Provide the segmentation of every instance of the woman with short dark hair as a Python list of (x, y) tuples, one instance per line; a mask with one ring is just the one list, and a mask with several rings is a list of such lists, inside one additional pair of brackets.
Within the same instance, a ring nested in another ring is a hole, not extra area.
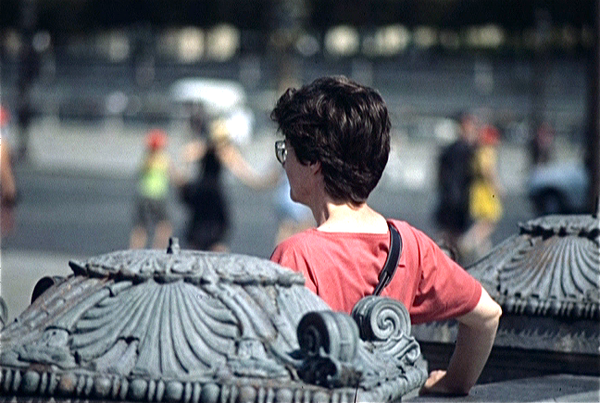
[(322, 78), (299, 91), (290, 88), (279, 100), (271, 115), (272, 119), (277, 122), (289, 145), (293, 148), (298, 159), (302, 164), (320, 162), (327, 192), (333, 199), (346, 200), (356, 203), (364, 203), (379, 181), (387, 162), (390, 149), (390, 122), (387, 109), (379, 93), (370, 88), (361, 86), (347, 79), (341, 78)]
[(380, 289), (378, 278), (392, 248), (390, 241), (392, 234), (399, 233), (402, 247), (395, 269), (395, 275), (380, 294), (398, 300), (408, 308), (413, 324), (455, 318), (459, 323), (456, 349), (446, 371), (433, 371), (423, 388), (422, 393), (467, 394), (481, 373), (493, 344), (501, 310), (479, 283), (447, 255), (425, 234), (403, 221), (386, 218), (366, 204), (368, 197), (382, 176), (390, 150), (390, 120), (385, 102), (377, 91), (342, 77), (324, 77), (299, 89), (289, 89), (278, 101), (271, 115), (285, 138), (276, 142), (276, 156), (284, 168), (290, 183), (291, 199), (310, 207), (318, 227), (308, 229), (285, 240), (276, 247), (270, 259), (305, 275), (307, 287), (317, 294), (335, 310), (350, 312), (358, 300)]

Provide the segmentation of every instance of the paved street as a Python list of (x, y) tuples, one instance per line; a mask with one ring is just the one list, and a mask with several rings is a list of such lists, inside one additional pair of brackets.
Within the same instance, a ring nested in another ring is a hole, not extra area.
[[(19, 181), (23, 191), (16, 215), (16, 227), (14, 233), (3, 241), (3, 251), (32, 250), (79, 255), (93, 255), (127, 247), (129, 232), (133, 215), (135, 182), (132, 178), (114, 178), (97, 176), (49, 173), (31, 169), (18, 169)], [(253, 190), (230, 181), (227, 187), (233, 220), (231, 249), (236, 252), (268, 257), (273, 245), (273, 240), (277, 224), (273, 202), (274, 195), (272, 190), (262, 192)], [(399, 189), (381, 187), (372, 194), (371, 204), (386, 215), (402, 218), (433, 235), (435, 229), (430, 217), (435, 204), (435, 194), (427, 190)], [(508, 209), (495, 237), (498, 241), (515, 232), (517, 222), (528, 219), (528, 204), (521, 194), (508, 194), (505, 202), (514, 208)], [(173, 193), (169, 208), (174, 219), (177, 236), (183, 237), (186, 215), (186, 211)]]

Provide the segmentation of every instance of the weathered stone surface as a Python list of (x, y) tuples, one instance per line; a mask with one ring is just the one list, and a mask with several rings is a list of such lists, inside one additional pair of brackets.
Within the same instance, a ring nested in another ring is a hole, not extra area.
[(501, 304), (505, 313), (562, 318), (573, 320), (600, 320), (600, 221), (597, 216), (585, 215), (568, 215), (566, 216), (546, 216), (520, 224), (520, 233), (509, 238), (497, 247), (487, 256), (467, 269), (469, 272), (481, 281), (492, 297)]
[(245, 256), (180, 250), (174, 244), (167, 252), (152, 250), (116, 252), (92, 258), (84, 262), (71, 262), (72, 275), (58, 282), (39, 297), (12, 323), (7, 325), (0, 334), (0, 396), (52, 396), (71, 399), (189, 402), (346, 401), (392, 401), (421, 386), (428, 374), (417, 343), (410, 335), (410, 322), (405, 308), (400, 303), (379, 297), (365, 301), (357, 309), (356, 320), (347, 315), (331, 311), (323, 301), (304, 287), (303, 277), (266, 260)]

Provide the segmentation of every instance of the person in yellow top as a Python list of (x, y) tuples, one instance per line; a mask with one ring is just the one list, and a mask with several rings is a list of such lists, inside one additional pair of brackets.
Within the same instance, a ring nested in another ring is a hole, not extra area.
[(159, 129), (152, 129), (146, 136), (146, 153), (140, 168), (136, 200), (136, 212), (134, 224), (130, 237), (130, 249), (137, 249), (147, 247), (149, 235), (154, 230), (152, 248), (163, 249), (167, 247), (169, 238), (173, 231), (172, 225), (167, 210), (167, 200), (169, 192), (172, 172), (170, 158), (165, 149), (167, 144), (167, 136), (165, 132)]
[(498, 178), (497, 169), (498, 158), (497, 153), (497, 146), (499, 142), (499, 134), (497, 129), (489, 124), (482, 128), (479, 137), (479, 143), (473, 159), (473, 165), (474, 179), (470, 191), (470, 213), (474, 223), (466, 235), (464, 240), (475, 257), (480, 257), (492, 247), (490, 238), (503, 213), (502, 198), (504, 191)]

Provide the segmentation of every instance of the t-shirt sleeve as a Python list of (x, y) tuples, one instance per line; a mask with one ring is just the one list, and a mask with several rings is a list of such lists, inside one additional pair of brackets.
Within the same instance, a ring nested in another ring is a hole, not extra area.
[(482, 291), (481, 284), (463, 268), (451, 259), (427, 236), (417, 231), (417, 236), (419, 240), (419, 257), (422, 270), (417, 292), (410, 312), (413, 323), (420, 323), (450, 319), (471, 312), (476, 306), (481, 296)]
[(316, 279), (313, 272), (310, 270), (309, 265), (302, 250), (302, 245), (293, 237), (291, 237), (279, 244), (272, 253), (270, 260), (296, 272), (302, 273), (305, 279), (305, 286), (316, 294), (317, 288)]

